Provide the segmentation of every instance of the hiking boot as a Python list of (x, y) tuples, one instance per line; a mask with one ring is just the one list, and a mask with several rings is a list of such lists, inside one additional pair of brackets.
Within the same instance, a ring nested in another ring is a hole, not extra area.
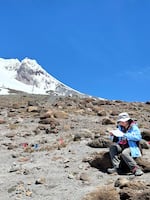
[(135, 167), (133, 170), (133, 172), (135, 176), (139, 176), (143, 175), (143, 171), (139, 168)]
[(112, 168), (108, 168), (107, 171), (109, 174), (113, 174), (118, 173), (118, 168), (114, 168), (116, 167)]
[(143, 171), (142, 170), (138, 168), (137, 170), (136, 168), (136, 171), (134, 173), (135, 176), (139, 176), (143, 175)]

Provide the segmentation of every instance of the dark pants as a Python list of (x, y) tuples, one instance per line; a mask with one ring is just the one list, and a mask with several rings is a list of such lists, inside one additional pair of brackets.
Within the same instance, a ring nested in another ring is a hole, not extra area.
[(122, 148), (116, 143), (112, 144), (110, 147), (110, 151), (109, 151), (113, 167), (115, 168), (119, 168), (120, 162), (120, 160), (118, 156), (119, 155), (121, 156), (123, 160), (127, 165), (131, 171), (136, 167), (137, 167), (137, 164), (134, 159), (131, 155), (131, 152), (129, 147), (124, 149), (123, 151)]

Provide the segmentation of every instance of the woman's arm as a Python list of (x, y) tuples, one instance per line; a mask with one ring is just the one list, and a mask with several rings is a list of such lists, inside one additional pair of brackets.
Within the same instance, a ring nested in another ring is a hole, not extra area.
[(134, 124), (131, 128), (131, 130), (130, 128), (126, 134), (125, 132), (125, 138), (126, 136), (127, 140), (138, 141), (140, 141), (142, 138), (139, 128), (135, 125)]

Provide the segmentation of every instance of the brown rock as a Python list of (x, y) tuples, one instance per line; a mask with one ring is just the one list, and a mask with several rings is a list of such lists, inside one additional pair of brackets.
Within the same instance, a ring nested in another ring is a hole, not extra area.
[(0, 119), (0, 124), (5, 124), (7, 122), (3, 119)]
[(27, 108), (27, 112), (40, 112), (41, 109), (37, 106), (30, 106)]
[(110, 186), (104, 186), (100, 187), (96, 189), (94, 189), (96, 190), (86, 195), (82, 200), (113, 200), (111, 199), (116, 200), (120, 200), (120, 197), (117, 190), (114, 188)]
[(67, 119), (68, 118), (68, 114), (66, 112), (62, 111), (55, 111), (57, 112), (53, 112), (55, 113), (53, 114), (55, 118)]
[(106, 151), (98, 153), (95, 155), (93, 155), (93, 158), (89, 160), (89, 163), (91, 166), (96, 168), (103, 172), (106, 172), (108, 168), (112, 167), (112, 164), (111, 164), (109, 152), (104, 152)]
[(103, 125), (115, 124), (117, 123), (112, 120), (108, 118), (104, 118), (102, 121), (102, 125)]
[(105, 148), (110, 147), (111, 143), (112, 145), (112, 141), (109, 141), (111, 140), (104, 138), (100, 138), (100, 137), (97, 139), (95, 139), (89, 142), (88, 144), (90, 147), (99, 148)]
[(107, 116), (107, 112), (104, 110), (100, 111), (96, 114), (99, 116)]
[(141, 131), (142, 137), (144, 139), (148, 141), (150, 141), (150, 130), (143, 129), (145, 130)]
[(48, 110), (47, 112), (40, 116), (40, 119), (53, 118), (54, 116), (53, 115), (53, 111), (52, 110)]

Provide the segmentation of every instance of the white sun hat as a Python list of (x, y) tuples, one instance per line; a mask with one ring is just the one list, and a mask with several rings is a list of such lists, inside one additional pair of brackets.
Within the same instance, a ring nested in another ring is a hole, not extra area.
[(128, 113), (124, 112), (119, 114), (117, 122), (125, 122), (131, 119)]

